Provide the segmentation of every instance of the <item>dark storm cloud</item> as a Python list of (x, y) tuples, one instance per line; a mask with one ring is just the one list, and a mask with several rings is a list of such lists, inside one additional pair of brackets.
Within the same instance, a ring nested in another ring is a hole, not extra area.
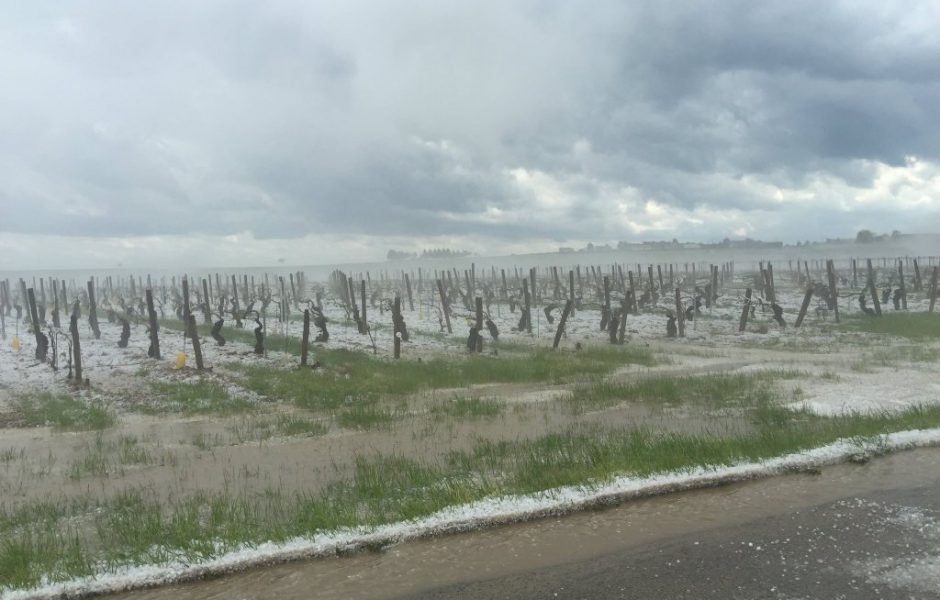
[[(641, 204), (649, 199), (669, 208), (785, 212), (789, 207), (754, 191), (754, 183), (798, 189), (826, 177), (856, 187), (872, 186), (875, 174), (867, 161), (904, 166), (909, 155), (940, 162), (940, 43), (934, 33), (940, 19), (932, 3), (745, 2), (675, 3), (570, 2), (476, 3), (409, 2), (336, 4), (172, 1), (155, 3), (17, 4), (0, 26), (0, 66), (7, 79), (0, 93), (0, 199), (6, 213), (0, 231), (102, 236), (253, 232), (259, 238), (300, 236), (309, 232), (436, 235), (484, 232), (495, 237), (589, 238), (614, 208), (610, 190), (627, 189)], [(558, 209), (513, 178), (514, 170), (552, 175), (576, 201)], [(835, 216), (833, 235), (858, 219)]]

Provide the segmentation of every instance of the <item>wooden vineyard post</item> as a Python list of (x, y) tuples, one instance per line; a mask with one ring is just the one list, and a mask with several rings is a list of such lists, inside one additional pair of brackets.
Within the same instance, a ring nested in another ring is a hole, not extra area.
[(679, 337), (684, 337), (685, 329), (685, 315), (682, 304), (681, 295), (681, 290), (677, 287), (675, 290), (675, 304), (677, 315), (678, 333)]
[(570, 299), (567, 301), (559, 322), (553, 341), (553, 349), (557, 349), (565, 329), (566, 322), (573, 308), (574, 301)]
[(44, 362), (46, 359), (47, 348), (43, 348), (47, 343), (44, 335), (41, 330), (42, 329), (38, 314), (37, 305), (35, 297), (35, 291), (32, 287), (27, 290), (27, 298), (28, 310), (31, 317), (33, 330), (36, 340), (36, 358)]
[(898, 264), (898, 272), (899, 276), (900, 284), (901, 305), (903, 310), (907, 310), (906, 285), (905, 286), (903, 267), (903, 259)]
[[(536, 285), (536, 269), (531, 267), (529, 273), (530, 281), (529, 286), (530, 284), (529, 304), (526, 306), (538, 304), (538, 293)], [(531, 333), (531, 328), (529, 328), (529, 332)]]
[(203, 296), (203, 309), (205, 322), (208, 324), (212, 324), (211, 313), (211, 305), (210, 294), (207, 279), (203, 278), (202, 280)]
[(610, 314), (611, 307), (610, 298), (610, 281), (609, 276), (604, 275), (603, 282), (604, 306), (606, 311), (609, 316)]
[(657, 265), (658, 276), (660, 293), (664, 293), (666, 288), (665, 289), (664, 283), (662, 269), (661, 265)]
[(478, 296), (475, 299), (475, 326), (477, 330), (477, 345), (474, 351), (478, 352), (482, 352), (483, 343), (482, 332), (484, 327), (483, 312), (483, 298)]
[(631, 296), (630, 303), (630, 310), (635, 314), (639, 314), (635, 285), (634, 277), (632, 271), (628, 271), (630, 291)]
[(712, 276), (711, 281), (712, 285), (711, 290), (711, 303), (713, 304), (717, 301), (718, 295), (718, 282), (719, 268), (717, 264), (712, 267)]
[(191, 314), (188, 317), (188, 328), (193, 347), (194, 355), (198, 371), (204, 370), (203, 356), (201, 349), (201, 343), (199, 338), (195, 316)]
[(401, 300), (400, 295), (396, 294), (393, 303), (392, 311), (393, 319), (393, 349), (395, 359), (399, 359), (401, 355), (401, 333), (399, 329), (399, 325), (401, 310)]
[(621, 303), (621, 311), (622, 315), (618, 327), (617, 341), (621, 346), (624, 342), (626, 324), (628, 316), (628, 304), (625, 298)]
[(232, 275), (233, 313), (236, 323), (236, 328), (241, 328), (242, 326), (239, 303), (238, 292), (237, 280), (235, 275)]
[[(808, 286), (796, 321), (794, 325), (795, 328), (799, 328), (803, 321), (807, 312), (813, 292), (813, 286)], [(741, 317), (746, 320), (746, 314)]]
[(772, 264), (768, 261), (767, 266), (768, 283), (770, 287), (770, 292), (771, 294), (770, 299), (772, 303), (776, 303), (777, 299), (776, 297), (775, 282), (774, 273)]
[[(280, 297), (279, 301), (280, 311), (279, 321), (282, 323), (288, 323), (289, 299), (286, 293), (285, 286), (285, 281), (283, 276), (279, 276)], [(247, 303), (250, 297), (246, 291), (245, 298)], [(245, 283), (245, 289), (247, 290), (247, 280)]]
[(87, 286), (89, 303), (89, 312), (88, 319), (94, 335), (96, 339), (100, 339), (100, 329), (98, 323), (96, 308), (94, 284), (93, 279), (89, 279)]
[(188, 280), (188, 276), (183, 276), (181, 279), (183, 302), (183, 315), (185, 322), (187, 334), (190, 338), (193, 346), (194, 355), (198, 370), (202, 371), (204, 368), (202, 352), (195, 317), (192, 313), (190, 304)]
[(938, 289), (938, 272), (940, 272), (940, 267), (935, 266), (932, 273), (930, 287), (930, 300), (928, 312), (933, 313), (937, 298)]
[(745, 332), (751, 304), (752, 290), (751, 288), (746, 288), (744, 301), (741, 315), (739, 323), (739, 332)]
[(655, 287), (653, 275), (653, 266), (649, 264), (648, 269), (648, 276), (651, 296), (655, 292), (656, 288)]
[(310, 325), (310, 313), (309, 309), (305, 309), (303, 315), (303, 329), (301, 343), (301, 353), (300, 364), (303, 368), (307, 366), (308, 356)]
[(918, 292), (922, 292), (922, 283), (920, 271), (917, 259), (915, 258), (913, 261), (914, 275), (914, 291)]
[(828, 282), (830, 291), (831, 303), (831, 307), (834, 312), (834, 318), (836, 323), (840, 322), (838, 299), (837, 279), (835, 271), (834, 262), (831, 258), (826, 264), (827, 268)]
[(73, 314), (70, 319), (70, 330), (72, 346), (73, 360), (76, 381), (79, 386), (83, 385), (80, 339), (79, 337), (78, 318), (78, 314)]
[(504, 300), (508, 298), (508, 290), (506, 276), (505, 269), (501, 269), (501, 274), (502, 286), (501, 290), (502, 294), (502, 299)]
[(868, 288), (871, 295), (876, 316), (882, 316), (880, 303), (875, 284), (875, 277), (872, 265), (871, 259), (867, 259)]
[(527, 280), (523, 279), (523, 288), (524, 304), (526, 317), (525, 321), (526, 325), (526, 332), (530, 334), (532, 333), (531, 316), (531, 299)]
[(367, 319), (366, 287), (366, 280), (361, 280), (360, 290), (361, 302), (361, 318), (360, 333), (365, 335), (369, 331)]
[(406, 285), (406, 289), (409, 305), (409, 310), (413, 312), (414, 308), (412, 290), (410, 279), (408, 273), (404, 273), (404, 280)]
[(572, 311), (574, 310), (575, 294), (575, 289), (574, 284), (575, 278), (575, 274), (573, 270), (569, 270), (569, 299), (572, 304)]
[[(57, 292), (55, 279), (53, 279), (50, 285), (51, 285), (50, 289), (53, 301), (52, 321), (54, 328), (59, 329), (61, 325), (59, 311), (59, 296)], [(2, 307), (0, 307), (0, 312), (2, 312)]]
[(146, 302), (150, 327), (150, 336), (153, 358), (157, 359), (161, 359), (158, 334), (158, 322), (153, 300), (152, 289), (148, 288), (145, 293), (146, 297)]
[(448, 333), (452, 335), (452, 330), (449, 313), (449, 307), (446, 294), (445, 293), (441, 279), (437, 279), (436, 284), (440, 297), (442, 306), (442, 310), (445, 320)]
[[(852, 266), (852, 289), (858, 289), (857, 280), (857, 260), (853, 258), (851, 262)], [(807, 273), (808, 276), (808, 270)]]
[(190, 313), (190, 303), (188, 282), (188, 278), (184, 275), (181, 279), (181, 284), (183, 308), (183, 319), (187, 329), (187, 335), (189, 334), (188, 329), (188, 324)]

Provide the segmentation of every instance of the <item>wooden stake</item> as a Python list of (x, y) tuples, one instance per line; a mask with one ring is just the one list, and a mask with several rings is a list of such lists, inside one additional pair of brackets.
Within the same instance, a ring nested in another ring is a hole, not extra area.
[(305, 309), (303, 315), (303, 330), (301, 344), (301, 355), (300, 364), (303, 368), (307, 366), (308, 356), (310, 325), (310, 313), (309, 309)]
[(875, 276), (871, 259), (867, 259), (867, 273), (868, 279), (867, 286), (873, 301), (874, 309), (876, 316), (882, 316), (880, 302), (875, 283)]
[(88, 319), (94, 335), (96, 339), (100, 339), (101, 335), (97, 317), (96, 308), (94, 284), (93, 280), (90, 278), (87, 285), (89, 302), (89, 312)]
[(414, 310), (413, 298), (412, 293), (412, 289), (410, 279), (408, 273), (404, 273), (404, 279), (406, 286), (406, 290), (409, 303), (409, 310), (413, 312)]
[(618, 328), (618, 333), (617, 338), (618, 344), (622, 345), (624, 343), (625, 333), (626, 324), (628, 316), (628, 303), (625, 298), (621, 303), (621, 310), (622, 316), (619, 323)]
[(212, 324), (211, 313), (211, 298), (207, 279), (203, 278), (202, 280), (203, 296), (203, 309), (205, 322), (208, 324)]
[(635, 314), (639, 314), (638, 304), (633, 273), (632, 271), (628, 271), (629, 278), (629, 282), (631, 298), (630, 305), (631, 303), (631, 311)]
[(238, 294), (238, 289), (236, 276), (232, 275), (233, 312), (234, 317), (236, 322), (236, 327), (238, 328), (242, 327)]
[(567, 301), (557, 328), (556, 331), (553, 342), (553, 349), (557, 349), (564, 331), (565, 325), (569, 315), (573, 309), (574, 301), (570, 299)]
[(675, 290), (675, 304), (677, 315), (678, 333), (679, 337), (684, 337), (685, 329), (685, 313), (683, 309), (681, 298), (681, 290), (677, 287)]
[(445, 293), (441, 279), (437, 279), (436, 282), (437, 288), (441, 299), (442, 309), (448, 333), (453, 334), (449, 314), (449, 306), (446, 294)]
[[(795, 328), (799, 328), (803, 321), (807, 312), (811, 299), (813, 292), (813, 286), (809, 285), (807, 288), (798, 316), (794, 325)], [(746, 319), (746, 314), (742, 317)]]
[(526, 329), (527, 333), (532, 334), (531, 313), (531, 299), (527, 280), (523, 280), (523, 287), (524, 305), (526, 313)]
[(184, 275), (181, 279), (183, 302), (183, 315), (187, 333), (191, 340), (197, 368), (201, 372), (204, 368), (203, 359), (195, 316), (192, 315), (189, 298), (189, 294), (188, 277)]
[(188, 318), (188, 328), (193, 347), (194, 355), (198, 371), (204, 370), (203, 356), (201, 349), (201, 344), (198, 333), (195, 315), (194, 317), (191, 313)]
[(365, 334), (369, 331), (367, 319), (366, 289), (366, 281), (361, 279), (361, 329), (360, 333)]
[(928, 313), (933, 313), (937, 298), (938, 292), (938, 273), (940, 273), (940, 267), (934, 267), (933, 269), (930, 286), (930, 301)]
[(70, 319), (70, 330), (72, 346), (73, 362), (75, 373), (76, 382), (80, 386), (84, 384), (82, 369), (81, 354), (80, 340), (78, 324), (78, 314), (73, 314)]
[(901, 305), (903, 310), (907, 310), (906, 286), (905, 285), (903, 267), (903, 260), (899, 262), (898, 267), (898, 271), (900, 282)]
[(746, 288), (744, 301), (741, 316), (739, 322), (739, 332), (744, 332), (746, 328), (747, 323), (750, 310), (751, 300), (752, 296), (752, 292), (751, 288)]
[(395, 359), (399, 359), (401, 355), (401, 339), (399, 327), (399, 322), (401, 311), (401, 300), (400, 295), (396, 294), (393, 301), (392, 313), (393, 319), (393, 350)]
[(148, 288), (145, 293), (146, 297), (146, 302), (150, 327), (150, 334), (151, 344), (154, 350), (154, 354), (153, 358), (157, 359), (161, 359), (158, 334), (158, 322), (153, 300), (152, 290)]
[[(33, 330), (36, 341), (37, 352), (42, 345), (42, 338), (43, 336), (41, 323), (38, 316), (38, 312), (34, 288), (30, 287), (27, 291), (27, 308), (31, 317)], [(37, 356), (39, 358), (45, 358)]]
[(834, 312), (834, 318), (836, 323), (840, 323), (840, 318), (838, 302), (837, 278), (835, 272), (834, 261), (830, 259), (827, 262), (827, 271), (830, 293), (832, 309)]
[(914, 284), (914, 291), (918, 292), (922, 292), (922, 283), (920, 271), (916, 257), (913, 261), (914, 275), (915, 273)]

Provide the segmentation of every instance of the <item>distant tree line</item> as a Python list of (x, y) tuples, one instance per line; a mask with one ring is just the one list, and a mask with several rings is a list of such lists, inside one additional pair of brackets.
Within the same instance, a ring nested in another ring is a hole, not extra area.
[(870, 230), (864, 229), (857, 233), (855, 241), (859, 244), (868, 244), (880, 242), (884, 242), (889, 240), (894, 241), (899, 241), (902, 237), (901, 231), (896, 230), (892, 231), (890, 235), (888, 234), (877, 235)]
[(420, 254), (390, 249), (387, 254), (387, 260), (402, 260), (418, 258), (455, 258), (469, 256), (472, 252), (461, 250), (455, 250), (447, 248), (436, 248), (432, 249), (425, 249)]

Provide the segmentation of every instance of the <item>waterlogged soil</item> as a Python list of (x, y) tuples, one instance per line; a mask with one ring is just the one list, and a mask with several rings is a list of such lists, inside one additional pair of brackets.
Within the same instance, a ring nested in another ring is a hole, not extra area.
[[(475, 417), (442, 415), (433, 409), (454, 400), (456, 390), (442, 391), (413, 399), (407, 414), (374, 430), (347, 429), (329, 425), (329, 419), (288, 407), (272, 407), (263, 414), (254, 413), (229, 417), (156, 417), (130, 413), (123, 415), (118, 426), (101, 432), (59, 432), (44, 428), (5, 429), (0, 437), (0, 452), (7, 458), (0, 462), (0, 491), (9, 505), (53, 497), (93, 496), (104, 499), (141, 486), (153, 489), (150, 495), (169, 501), (193, 489), (235, 492), (268, 490), (314, 492), (353, 473), (357, 457), (377, 455), (406, 457), (431, 464), (445, 460), (449, 452), (470, 450), (481, 441), (515, 441), (537, 438), (551, 432), (563, 431), (576, 422), (587, 427), (621, 425), (656, 431), (704, 434), (738, 433), (749, 429), (748, 420), (733, 414), (712, 414), (691, 408), (625, 404), (573, 414), (566, 402), (567, 389), (534, 389), (521, 386), (484, 385), (459, 391), (457, 398), (480, 398), (501, 407), (497, 415)], [(276, 430), (277, 417), (288, 415), (322, 423), (330, 429), (319, 435), (282, 436)]]
[[(270, 347), (266, 357), (258, 357), (247, 344), (231, 340), (222, 348), (207, 340), (204, 344), (205, 361), (214, 368), (199, 375), (190, 366), (175, 370), (172, 361), (178, 351), (192, 352), (178, 330), (161, 329), (162, 362), (146, 358), (148, 340), (142, 325), (134, 325), (128, 349), (117, 349), (118, 323), (101, 322), (101, 338), (83, 337), (83, 361), (92, 385), (79, 394), (87, 400), (100, 400), (118, 414), (118, 425), (101, 432), (61, 432), (47, 427), (21, 428), (12, 398), (25, 391), (72, 391), (63, 354), (57, 373), (31, 356), (33, 339), (21, 330), (22, 349), (15, 354), (9, 344), (0, 344), (0, 490), (10, 506), (52, 496), (93, 496), (103, 500), (130, 488), (150, 487), (157, 496), (169, 499), (189, 491), (316, 490), (349, 476), (357, 457), (392, 454), (432, 463), (443, 460), (451, 451), (469, 450), (480, 441), (517, 441), (565, 430), (574, 424), (636, 427), (664, 433), (722, 434), (748, 432), (750, 424), (738, 411), (713, 411), (698, 405), (665, 406), (631, 403), (575, 409), (567, 402), (571, 387), (540, 383), (475, 385), (468, 388), (436, 390), (378, 406), (393, 416), (366, 429), (339, 426), (330, 413), (302, 411), (286, 403), (269, 401), (244, 388), (233, 364), (264, 364), (273, 369), (294, 369), (298, 358)], [(801, 331), (777, 328), (759, 310), (749, 332), (737, 333), (736, 293), (732, 292), (686, 326), (686, 340), (666, 340), (659, 331), (664, 321), (660, 310), (628, 317), (628, 344), (647, 348), (658, 359), (655, 367), (628, 364), (614, 370), (607, 379), (621, 383), (652, 377), (682, 377), (715, 373), (748, 373), (770, 369), (796, 370), (802, 376), (772, 383), (790, 405), (829, 415), (844, 410), (888, 410), (940, 399), (932, 363), (884, 360), (893, 343), (877, 336), (833, 332), (827, 320), (811, 320)], [(231, 417), (140, 414), (155, 407), (152, 383), (209, 381), (256, 408)], [(405, 345), (406, 357), (434, 357), (464, 354), (460, 340), (436, 333), (436, 313), (420, 300), (415, 311), (404, 313), (412, 325), (412, 341)], [(487, 342), (486, 353), (523, 354), (526, 348), (548, 344), (550, 332), (540, 321), (533, 336), (511, 331), (515, 315), (502, 306), (494, 316), (502, 332), (499, 342)], [(377, 323), (373, 342), (345, 324), (345, 316), (333, 305), (330, 346), (387, 353), (388, 330)], [(597, 310), (578, 310), (569, 322), (562, 349), (571, 352), (574, 343), (604, 344)], [(495, 416), (453, 415), (441, 410), (447, 403), (474, 398), (497, 404)], [(276, 423), (282, 418), (298, 418), (324, 429), (312, 435), (283, 435)], [(268, 332), (298, 334), (296, 320), (283, 324), (270, 321)], [(793, 306), (799, 294), (781, 292), (785, 306)], [(882, 352), (880, 362), (864, 359), (872, 351)], [(463, 329), (462, 319), (454, 318), (455, 331)]]

